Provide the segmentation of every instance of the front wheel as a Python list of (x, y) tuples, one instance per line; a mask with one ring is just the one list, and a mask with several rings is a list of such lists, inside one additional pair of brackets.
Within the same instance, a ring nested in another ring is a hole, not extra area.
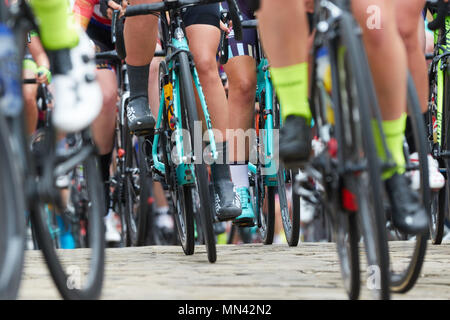
[[(93, 145), (85, 144), (82, 150), (89, 151), (89, 155), (76, 166), (82, 168), (84, 182), (83, 189), (87, 197), (88, 202), (84, 212), (80, 213), (87, 222), (86, 233), (88, 249), (79, 249), (71, 253), (75, 255), (65, 255), (67, 251), (55, 249), (54, 242), (51, 235), (46, 213), (43, 204), (38, 202), (31, 209), (31, 218), (36, 230), (36, 235), (39, 246), (43, 253), (51, 274), (60, 293), (64, 299), (96, 299), (100, 296), (103, 282), (105, 253), (105, 232), (103, 218), (105, 211), (104, 189), (101, 180)], [(52, 207), (57, 209), (57, 205), (45, 204), (47, 208)], [(69, 173), (73, 170), (71, 166)]]
[[(201, 161), (194, 161), (195, 181), (195, 187), (198, 191), (199, 201), (197, 205), (197, 209), (200, 213), (201, 222), (196, 225), (201, 225), (203, 238), (205, 243), (209, 262), (215, 262), (217, 258), (216, 250), (215, 237), (213, 227), (213, 218), (209, 186), (208, 171), (202, 158)], [(183, 52), (178, 55), (180, 81), (181, 105), (181, 112), (184, 120), (184, 128), (187, 129), (190, 135), (190, 150), (191, 154), (189, 156), (193, 155), (194, 149), (194, 140), (202, 137), (196, 137), (194, 127), (195, 123), (199, 121), (195, 96), (189, 59), (186, 53)], [(196, 157), (190, 157), (192, 160)]]

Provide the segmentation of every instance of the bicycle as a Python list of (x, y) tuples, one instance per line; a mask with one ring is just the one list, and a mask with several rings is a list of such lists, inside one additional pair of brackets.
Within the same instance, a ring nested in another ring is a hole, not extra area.
[[(258, 106), (255, 115), (255, 121), (256, 137), (251, 137), (255, 142), (255, 155), (248, 164), (250, 184), (253, 195), (256, 215), (256, 222), (264, 244), (272, 244), (274, 236), (275, 214), (275, 207), (276, 195), (278, 194), (284, 232), (289, 246), (296, 246), (299, 240), (300, 232), (300, 197), (293, 192), (292, 186), (296, 172), (292, 170), (285, 170), (283, 164), (277, 160), (276, 144), (279, 130), (282, 123), (280, 105), (271, 81), (268, 61), (264, 54), (259, 41), (255, 56), (257, 68), (257, 79), (256, 102)], [(220, 50), (220, 63), (225, 64), (228, 59), (228, 42), (223, 32)], [(257, 20), (250, 20), (241, 22), (242, 28), (257, 28)], [(222, 14), (224, 23), (229, 23), (230, 19), (225, 10)], [(289, 198), (293, 200), (289, 206), (286, 190), (290, 190)], [(263, 210), (265, 201), (267, 205), (267, 211)]]
[(429, 82), (430, 92), (428, 108), (428, 122), (427, 131), (431, 152), (434, 158), (438, 161), (440, 169), (446, 177), (447, 182), (444, 187), (437, 192), (433, 192), (431, 211), (430, 234), (431, 240), (433, 244), (441, 244), (444, 233), (444, 224), (447, 217), (448, 219), (448, 201), (450, 193), (448, 181), (450, 166), (449, 160), (450, 154), (448, 126), (449, 124), (448, 106), (449, 102), (448, 91), (449, 80), (448, 71), (448, 58), (450, 54), (448, 47), (449, 39), (449, 29), (448, 24), (450, 17), (447, 4), (442, 1), (427, 1), (427, 7), (436, 19), (428, 24), (428, 28), (434, 32), (434, 42), (435, 46), (434, 53), (428, 57), (431, 61), (429, 68)]
[[(313, 192), (314, 196), (320, 200), (333, 229), (333, 238), (336, 242), (345, 288), (350, 299), (355, 299), (359, 296), (360, 284), (359, 243), (362, 236), (365, 245), (368, 270), (368, 287), (375, 298), (388, 299), (391, 291), (404, 292), (410, 289), (417, 280), (422, 264), (426, 247), (426, 240), (424, 236), (417, 236), (413, 254), (399, 263), (390, 260), (387, 233), (387, 229), (395, 229), (390, 222), (390, 217), (385, 215), (385, 204), (384, 189), (381, 183), (381, 171), (392, 167), (392, 159), (386, 147), (381, 128), (381, 120), (369, 66), (361, 38), (361, 30), (350, 13), (349, 1), (338, 1), (318, 0), (315, 7), (314, 22), (316, 29), (313, 47), (314, 62), (311, 91), (310, 95), (316, 135), (325, 147), (323, 151), (314, 157), (310, 165), (306, 167), (306, 174), (297, 179), (296, 190), (301, 191), (302, 187), (311, 190), (309, 177), (320, 182), (324, 188), (323, 192)], [(426, 163), (426, 145), (423, 125), (413, 83), (409, 79), (408, 86), (408, 107), (419, 157), (419, 165), (412, 165), (409, 160), (408, 148), (405, 146), (406, 170), (420, 170), (422, 189), (420, 193), (423, 205), (427, 207), (429, 202), (428, 175), (428, 167), (422, 164)], [(328, 85), (325, 75), (320, 71), (317, 58), (320, 51), (325, 49), (330, 70)], [(383, 162), (379, 160), (374, 143), (374, 136), (378, 133), (382, 139), (387, 160)], [(405, 234), (400, 237), (413, 239)], [(390, 270), (390, 263), (396, 268)]]
[[(19, 169), (17, 176), (20, 182), (21, 189), (11, 199), (18, 197), (25, 197), (19, 201), (26, 207), (15, 213), (28, 212), (35, 230), (37, 242), (43, 253), (51, 275), (62, 297), (66, 299), (94, 299), (99, 297), (102, 288), (104, 265), (104, 239), (102, 219), (104, 212), (104, 196), (96, 161), (96, 151), (91, 139), (90, 133), (87, 129), (75, 135), (75, 145), (61, 151), (56, 147), (57, 137), (56, 129), (51, 126), (46, 134), (43, 142), (45, 153), (41, 155), (42, 172), (37, 171), (35, 160), (29, 149), (28, 138), (25, 128), (25, 116), (23, 108), (20, 86), (21, 80), (21, 67), (27, 33), (32, 29), (37, 30), (32, 12), (24, 1), (17, 1), (7, 6), (5, 2), (0, 3), (0, 21), (4, 30), (9, 36), (8, 49), (10, 54), (2, 59), (0, 74), (5, 75), (14, 86), (8, 87), (2, 100), (9, 96), (13, 98), (6, 108), (2, 108), (0, 118), (8, 124), (2, 127), (1, 138), (10, 140), (14, 146), (12, 151), (6, 151), (5, 155), (9, 154), (15, 158), (15, 162)], [(56, 178), (66, 174), (81, 164), (84, 168), (86, 175), (86, 189), (90, 200), (86, 214), (89, 222), (87, 228), (90, 260), (88, 268), (81, 268), (78, 264), (69, 265), (66, 270), (66, 259), (59, 256), (61, 252), (56, 250), (47, 222), (47, 215), (44, 211), (45, 206), (52, 206), (51, 210), (62, 214), (64, 206), (60, 191), (55, 184)], [(16, 246), (16, 255), (23, 250), (23, 246)], [(17, 265), (16, 272), (20, 272), (21, 266)], [(12, 231), (8, 231), (7, 235), (10, 236)]]
[[(126, 8), (125, 17), (148, 14), (155, 14), (159, 16), (161, 21), (163, 46), (167, 52), (165, 60), (160, 64), (160, 106), (153, 141), (147, 135), (146, 144), (152, 146), (151, 154), (147, 153), (145, 158), (157, 179), (162, 179), (169, 188), (175, 211), (175, 220), (180, 241), (185, 254), (190, 255), (194, 253), (195, 238), (195, 224), (206, 245), (208, 261), (212, 263), (216, 261), (217, 257), (213, 224), (213, 213), (211, 205), (208, 183), (208, 172), (202, 156), (195, 147), (194, 138), (199, 135), (195, 131), (195, 124), (200, 119), (196, 108), (195, 89), (200, 99), (208, 133), (211, 161), (217, 160), (217, 155), (214, 136), (208, 111), (197, 73), (184, 32), (180, 9), (187, 6), (221, 2), (217, 0), (178, 0), (170, 1), (166, 0), (158, 3), (130, 6)], [(233, 20), (238, 28), (240, 22), (235, 11)], [(194, 220), (195, 212), (199, 212), (198, 219)], [(162, 154), (162, 159), (159, 158), (158, 147)], [(232, 7), (236, 9), (236, 4), (231, 0)], [(157, 13), (168, 12), (169, 20), (166, 15)]]

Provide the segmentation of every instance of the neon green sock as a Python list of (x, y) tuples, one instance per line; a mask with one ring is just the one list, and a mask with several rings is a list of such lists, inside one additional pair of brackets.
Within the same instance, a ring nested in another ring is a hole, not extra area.
[(282, 116), (284, 121), (288, 115), (292, 115), (301, 116), (311, 121), (312, 115), (309, 107), (308, 96), (308, 63), (304, 62), (296, 65), (278, 68), (270, 68), (272, 79), (282, 106)]
[[(382, 179), (385, 180), (391, 177), (396, 173), (403, 174), (405, 171), (405, 166), (406, 162), (403, 151), (404, 136), (406, 127), (406, 113), (403, 113), (400, 118), (394, 120), (382, 121), (382, 127), (385, 137), (387, 147), (393, 158), (397, 166), (391, 169), (385, 170), (382, 175)], [(387, 156), (383, 147), (382, 139), (381, 139), (376, 121), (372, 121), (372, 125), (374, 134), (374, 139), (378, 154), (383, 161), (387, 160)]]
[(68, 0), (31, 0), (30, 4), (37, 18), (40, 30), (41, 41), (46, 49), (51, 50), (58, 50), (72, 48), (78, 44), (78, 33), (75, 22), (71, 13), (70, 4)]

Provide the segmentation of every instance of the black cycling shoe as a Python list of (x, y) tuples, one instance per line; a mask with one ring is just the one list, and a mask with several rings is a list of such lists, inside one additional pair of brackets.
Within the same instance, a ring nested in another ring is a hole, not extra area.
[(234, 190), (234, 183), (230, 180), (220, 180), (213, 183), (214, 189), (215, 208), (216, 216), (218, 221), (225, 221), (232, 220), (236, 218), (242, 214), (242, 210), (237, 202), (236, 192), (235, 194)]
[(394, 225), (398, 230), (407, 234), (417, 234), (426, 233), (428, 229), (428, 217), (424, 208), (420, 202), (417, 193), (412, 190), (409, 186), (409, 183), (405, 175), (395, 174), (393, 176), (385, 181), (386, 190), (388, 194), (392, 210), (392, 221)]
[(280, 131), (279, 144), (279, 154), (280, 158), (287, 166), (291, 163), (303, 164), (308, 161), (312, 148), (311, 144), (312, 138), (311, 128), (307, 121), (304, 117), (291, 115), (287, 117)]
[(127, 115), (129, 131), (137, 135), (147, 133), (153, 129), (155, 125), (155, 119), (150, 110), (148, 102), (148, 98), (143, 96), (139, 96), (134, 98), (129, 101), (127, 108)]

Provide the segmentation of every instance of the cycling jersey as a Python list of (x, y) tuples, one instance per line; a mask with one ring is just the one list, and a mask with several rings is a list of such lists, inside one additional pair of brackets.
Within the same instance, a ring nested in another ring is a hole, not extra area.
[[(89, 37), (94, 43), (96, 47), (96, 52), (102, 52), (114, 50), (114, 45), (111, 40), (111, 20), (103, 17), (100, 8), (99, 0), (76, 0), (73, 9), (74, 14), (79, 22), (86, 30), (86, 32)], [(102, 59), (96, 59), (97, 69), (114, 69), (110, 61)]]
[[(256, 52), (257, 48), (258, 39), (256, 29), (250, 29), (246, 28), (242, 30), (242, 35), (243, 37), (242, 41), (237, 41), (234, 37), (234, 31), (232, 30), (228, 35), (228, 59), (239, 56), (248, 56), (255, 57)], [(254, 13), (247, 5), (244, 0), (237, 0), (242, 20), (246, 21), (255, 19)], [(222, 2), (220, 6), (224, 9), (228, 9), (228, 5), (227, 2)]]
[(105, 29), (110, 29), (111, 25), (111, 20), (107, 18), (103, 17), (102, 13), (100, 11), (100, 7), (99, 0), (76, 0), (73, 9), (74, 13), (81, 23), (84, 28), (87, 28), (89, 24), (93, 24), (97, 27)]

